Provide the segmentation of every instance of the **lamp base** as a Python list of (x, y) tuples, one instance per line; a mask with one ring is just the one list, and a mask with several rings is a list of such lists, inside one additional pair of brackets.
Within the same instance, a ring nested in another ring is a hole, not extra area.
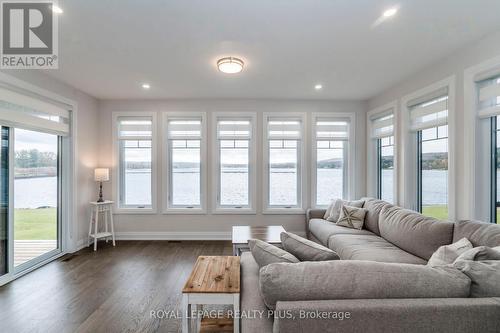
[(99, 197), (97, 201), (99, 203), (104, 202), (102, 191), (102, 182), (100, 182), (99, 191)]

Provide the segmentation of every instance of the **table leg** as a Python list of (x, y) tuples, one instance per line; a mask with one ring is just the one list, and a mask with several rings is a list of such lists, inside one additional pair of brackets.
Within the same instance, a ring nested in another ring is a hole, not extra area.
[(110, 224), (112, 236), (112, 243), (114, 247), (115, 245), (115, 238), (114, 227), (113, 216), (111, 208), (107, 211), (109, 212), (110, 220)]
[[(105, 230), (106, 234), (108, 231), (108, 214), (106, 210), (104, 213)], [(107, 244), (108, 242), (108, 238), (110, 237), (106, 237), (105, 240)]]
[(98, 238), (97, 237), (98, 229), (98, 225), (99, 213), (98, 209), (95, 209), (95, 221), (94, 238), (94, 251), (98, 250), (97, 249), (97, 242)]
[(93, 219), (93, 215), (94, 213), (93, 208), (91, 208), (90, 215), (89, 229), (88, 233), (87, 246), (88, 248), (90, 245), (90, 240), (92, 229)]
[(189, 317), (190, 308), (188, 296), (187, 294), (183, 294), (182, 301), (182, 310), (181, 308), (182, 316), (182, 333), (189, 333), (190, 329), (190, 325), (188, 315)]
[(233, 323), (234, 329), (234, 333), (239, 333), (240, 331), (240, 319), (239, 321), (240, 313), (240, 294), (238, 293), (236, 293), (233, 295), (234, 299), (233, 307), (234, 313), (234, 318)]
[(237, 250), (236, 244), (233, 244), (233, 256), (237, 256), (238, 255)]

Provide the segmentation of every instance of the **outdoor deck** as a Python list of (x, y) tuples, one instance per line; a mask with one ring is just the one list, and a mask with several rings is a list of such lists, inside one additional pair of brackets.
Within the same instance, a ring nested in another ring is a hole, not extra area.
[(57, 240), (14, 240), (14, 266), (17, 266), (34, 258), (57, 248)]

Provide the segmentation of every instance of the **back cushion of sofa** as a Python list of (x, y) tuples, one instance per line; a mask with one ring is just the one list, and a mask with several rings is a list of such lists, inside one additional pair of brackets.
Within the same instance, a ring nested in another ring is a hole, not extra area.
[(462, 220), (455, 223), (453, 238), (453, 242), (465, 237), (472, 243), (474, 247), (480, 246), (484, 246), (493, 247), (500, 246), (500, 225), (483, 222), (466, 220)]
[(440, 246), (452, 243), (454, 224), (450, 222), (440, 221), (436, 219), (424, 216), (416, 212), (395, 206), (384, 206), (381, 211), (379, 219), (379, 223), (380, 233), (383, 238), (406, 251), (422, 258), (428, 260), (432, 255)]
[(364, 204), (363, 208), (368, 210), (365, 216), (365, 222), (364, 227), (368, 230), (380, 236), (379, 223), (379, 216), (381, 211), (383, 207), (388, 206), (392, 206), (392, 205), (382, 200), (377, 199), (373, 198), (363, 198), (360, 200), (364, 200)]

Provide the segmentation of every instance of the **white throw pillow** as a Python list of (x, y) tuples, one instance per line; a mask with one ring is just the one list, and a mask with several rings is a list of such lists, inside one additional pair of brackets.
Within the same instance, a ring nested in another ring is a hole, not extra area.
[(441, 266), (451, 264), (463, 253), (473, 248), (472, 244), (467, 238), (463, 238), (458, 241), (452, 244), (448, 245), (444, 245), (438, 248), (433, 254), (426, 265), (434, 267), (437, 266)]
[(331, 205), (331, 209), (329, 212), (328, 217), (324, 218), (329, 221), (336, 223), (338, 220), (340, 216), (342, 206), (346, 205), (348, 206), (360, 208), (364, 206), (364, 200), (351, 201), (347, 201), (340, 199), (338, 199), (333, 201)]
[(367, 211), (367, 209), (350, 206), (345, 205), (342, 206), (340, 216), (337, 222), (337, 225), (346, 227), (360, 230), (363, 228), (365, 215)]

